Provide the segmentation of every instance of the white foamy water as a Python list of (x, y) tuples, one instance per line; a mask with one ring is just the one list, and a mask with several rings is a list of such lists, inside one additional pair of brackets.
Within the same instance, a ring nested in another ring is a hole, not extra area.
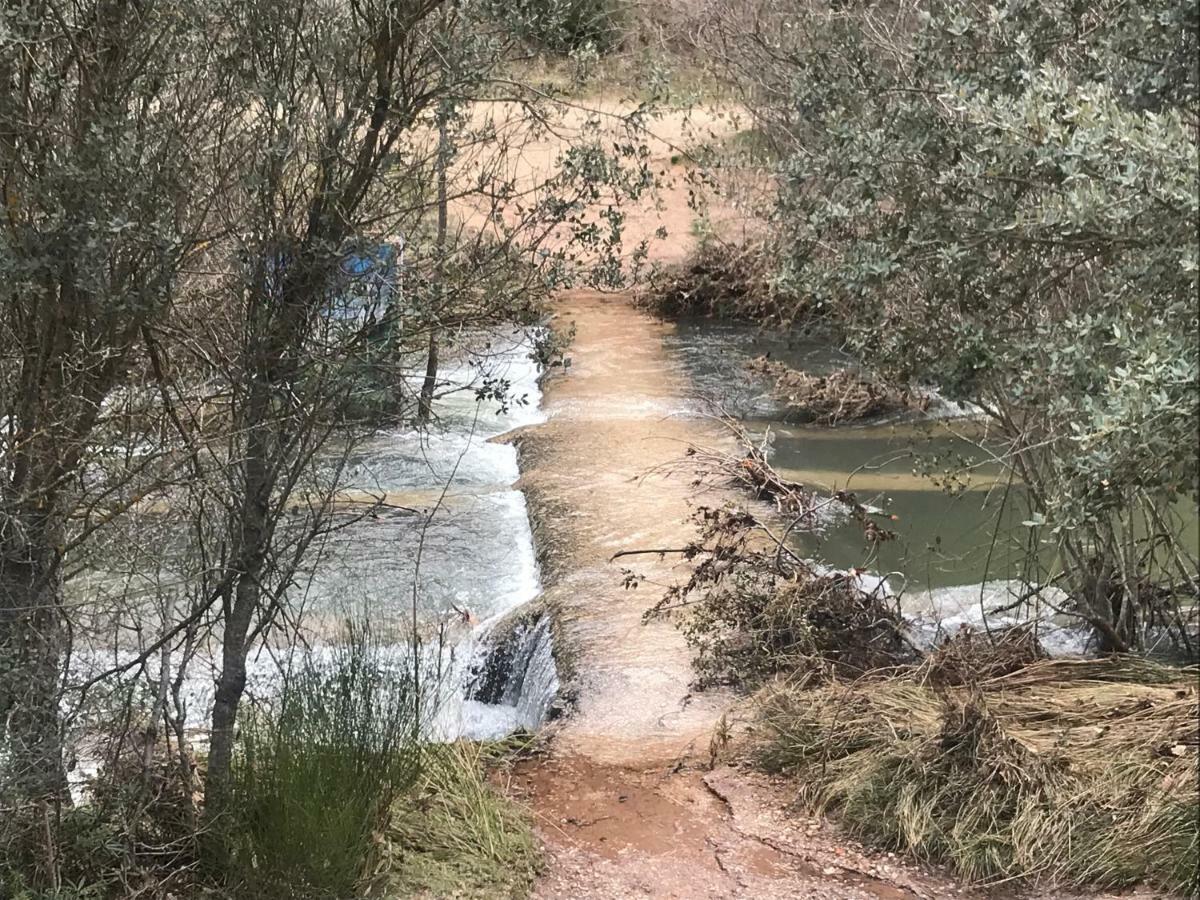
[[(346, 619), (368, 620), (376, 636), (394, 634), (396, 643), (387, 648), (388, 665), (411, 672), (410, 640), (414, 608), (428, 682), (437, 681), (437, 711), (428, 728), (431, 738), (492, 737), (539, 724), (558, 687), (548, 630), (529, 635), (513, 665), (514, 685), (490, 703), (467, 698), (471, 682), (489, 650), (488, 639), (496, 624), (540, 595), (541, 585), (524, 495), (512, 487), (520, 476), (515, 447), (490, 440), (512, 429), (543, 421), (538, 367), (530, 355), (532, 337), (522, 330), (476, 337), (441, 369), (430, 429), (398, 429), (377, 434), (355, 448), (344, 462), (346, 496), (364, 503), (381, 498), (384, 506), (348, 520), (316, 546), (289, 601), (319, 659), (329, 654), (325, 642)], [(197, 745), (205, 744), (220, 651), (219, 641), (211, 637), (190, 663), (180, 694), (186, 706), (184, 720)], [(287, 668), (296, 664), (269, 646), (258, 646), (248, 659), (247, 700), (271, 696)], [(77, 682), (137, 657), (133, 636), (121, 647), (76, 649), (71, 680)], [(96, 572), (78, 582), (76, 589), (98, 595), (128, 591), (131, 582)], [(160, 658), (156, 653), (136, 676), (144, 693), (158, 681)], [(143, 643), (162, 630), (148, 602)], [(152, 596), (154, 578), (141, 574), (132, 581), (146, 597)], [(173, 677), (179, 654), (174, 646), (167, 674)], [(478, 395), (503, 391), (504, 401)], [(88, 723), (76, 722), (77, 733), (87, 734)]]
[(919, 645), (930, 646), (964, 628), (980, 632), (1022, 625), (1031, 627), (1045, 650), (1054, 656), (1081, 655), (1088, 651), (1090, 631), (1078, 621), (1058, 614), (1053, 607), (1064, 607), (1068, 601), (1064, 593), (1054, 587), (1043, 590), (1047, 603), (1032, 599), (1014, 607), (1015, 603), (1028, 592), (1030, 586), (1018, 581), (991, 581), (980, 584), (921, 589), (902, 597), (901, 607)]
[[(500, 736), (520, 727), (535, 728), (558, 687), (548, 643), (513, 661), (513, 678), (526, 689), (511, 691), (490, 704), (467, 698), (471, 678), (489, 651), (488, 637), (499, 622), (540, 595), (541, 584), (524, 496), (511, 488), (520, 475), (515, 447), (490, 440), (510, 430), (543, 421), (538, 367), (530, 355), (532, 340), (526, 332), (491, 338), (483, 356), (461, 358), (441, 370), (431, 431), (411, 430), (378, 436), (357, 455), (350, 473), (350, 488), (394, 495), (414, 512), (360, 522), (339, 535), (333, 553), (344, 565), (323, 565), (314, 581), (319, 596), (360, 598), (371, 619), (410, 621), (414, 595), (431, 657), (429, 664), (443, 670), (434, 735), (439, 738)], [(477, 399), (483, 389), (503, 391), (505, 400)], [(527, 679), (526, 666), (538, 671)]]

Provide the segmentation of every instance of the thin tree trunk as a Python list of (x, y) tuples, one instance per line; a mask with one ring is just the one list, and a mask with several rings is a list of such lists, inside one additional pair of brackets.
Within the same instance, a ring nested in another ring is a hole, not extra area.
[(68, 652), (68, 633), (63, 612), (57, 535), (61, 533), (52, 515), (33, 515), (8, 524), (11, 531), (22, 532), (22, 539), (11, 540), (0, 552), (0, 712), (7, 740), (6, 783), (11, 792), (8, 805), (19, 819), (26, 821), (42, 845), (38, 865), (45, 884), (56, 885), (58, 876), (55, 847), (58, 812), (70, 799), (64, 762), (60, 717), (61, 685)]
[(5, 636), (0, 651), (4, 656), (5, 696), (3, 700), (9, 756), (7, 767), (12, 774), (15, 788), (24, 799), (64, 798), (66, 785), (58, 714), (62, 673), (66, 650), (66, 633), (57, 592), (52, 585), (39, 585), (40, 577), (19, 581), (8, 574), (0, 588), (7, 600)]
[(214, 697), (208, 766), (205, 788), (205, 814), (209, 821), (220, 815), (228, 805), (237, 713), (246, 683), (247, 638), (260, 598), (269, 533), (268, 512), (272, 486), (269, 431), (277, 425), (269, 420), (271, 381), (266, 377), (253, 380), (246, 416), (249, 438), (243, 468), (245, 495), (241, 515), (241, 526), (238, 541), (237, 575), (231, 593), (224, 598), (225, 609), (221, 668)]
[[(443, 107), (439, 115), (439, 136), (437, 156), (437, 222), (436, 245), (438, 261), (438, 275), (436, 287), (436, 295), (440, 301), (444, 287), (445, 267), (445, 256), (448, 226), (448, 207), (447, 172), (449, 150), (446, 111)], [(418, 406), (418, 422), (427, 423), (431, 417), (439, 364), (439, 347), (437, 330), (431, 315), (429, 344), (426, 369)]]
[[(170, 669), (171, 659), (170, 642), (166, 641), (159, 653), (159, 670), (154, 702), (143, 737), (143, 777), (148, 778), (156, 756), (160, 733), (159, 727), (165, 725), (166, 715), (166, 707), (170, 682)], [(173, 603), (169, 602), (167, 606), (167, 614), (164, 618), (164, 634), (170, 626)], [(169, 738), (166, 728), (163, 727), (163, 734)]]
[(427, 364), (418, 405), (418, 422), (423, 423), (428, 422), (432, 415), (432, 404), (434, 397), (439, 366), (439, 344), (436, 330), (431, 326), (428, 349)]

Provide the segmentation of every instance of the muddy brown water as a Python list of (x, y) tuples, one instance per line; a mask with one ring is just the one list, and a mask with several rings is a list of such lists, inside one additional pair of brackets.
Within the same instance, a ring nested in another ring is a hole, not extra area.
[[(585, 747), (591, 757), (613, 763), (652, 759), (666, 761), (688, 753), (703, 740), (730, 698), (718, 691), (694, 696), (690, 690), (690, 653), (673, 622), (642, 623), (643, 611), (656, 600), (656, 585), (666, 585), (681, 575), (678, 555), (638, 557), (636, 563), (611, 558), (621, 550), (682, 547), (693, 535), (686, 523), (693, 501), (688, 472), (675, 466), (689, 444), (729, 442), (716, 425), (682, 414), (675, 402), (686, 390), (662, 349), (662, 335), (671, 327), (638, 314), (623, 299), (579, 293), (564, 302), (559, 314), (578, 328), (569, 373), (544, 385), (543, 410), (548, 420), (520, 438), (521, 481), (531, 514), (543, 567), (544, 598), (559, 611), (565, 650), (580, 685), (577, 708), (557, 737), (561, 748)], [(637, 569), (648, 581), (639, 589), (623, 586), (622, 565)]]

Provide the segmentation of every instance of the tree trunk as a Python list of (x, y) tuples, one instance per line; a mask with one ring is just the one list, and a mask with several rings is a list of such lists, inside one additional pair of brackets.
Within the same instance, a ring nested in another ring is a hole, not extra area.
[(245, 491), (241, 512), (235, 578), (231, 592), (224, 599), (224, 630), (222, 638), (222, 663), (214, 698), (208, 767), (205, 788), (205, 815), (210, 822), (225, 810), (228, 803), (237, 714), (246, 683), (247, 636), (260, 601), (267, 549), (270, 538), (268, 513), (273, 481), (270, 431), (278, 425), (269, 418), (272, 383), (268, 377), (253, 378), (244, 424), (248, 431), (247, 452), (242, 465)]
[(222, 664), (214, 697), (209, 759), (205, 787), (205, 817), (211, 822), (227, 809), (238, 711), (246, 684), (247, 637), (258, 595), (257, 575), (246, 574), (240, 577), (234, 590), (231, 613), (226, 618), (222, 643)]
[[(449, 156), (449, 143), (446, 117), (448, 112), (443, 108), (439, 113), (439, 136), (437, 156), (437, 222), (436, 243), (438, 272), (435, 288), (439, 308), (444, 285), (445, 271), (445, 257), (448, 228), (448, 204), (447, 171)], [(436, 311), (431, 309), (430, 324), (430, 335), (426, 369), (418, 406), (418, 422), (427, 423), (431, 417), (439, 363), (439, 346), (435, 323)]]
[(439, 366), (439, 349), (437, 333), (431, 326), (428, 350), (427, 365), (419, 399), (418, 412), (418, 421), (422, 423), (428, 422), (432, 415), (432, 404), (434, 397)]
[(69, 802), (59, 714), (63, 673), (68, 651), (68, 635), (62, 607), (62, 586), (59, 553), (61, 527), (55, 514), (37, 512), (8, 521), (8, 529), (17, 535), (0, 552), (0, 716), (6, 723), (8, 782), (22, 814)]

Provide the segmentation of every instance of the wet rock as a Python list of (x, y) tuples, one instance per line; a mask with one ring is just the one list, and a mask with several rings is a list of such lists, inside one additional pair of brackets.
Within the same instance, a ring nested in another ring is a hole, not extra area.
[(551, 617), (543, 608), (521, 611), (498, 624), (483, 639), (483, 650), (468, 682), (466, 698), (488, 704), (514, 707), (517, 711), (517, 718), (522, 727), (535, 728), (560, 713), (558, 668), (555, 661), (553, 631)]

